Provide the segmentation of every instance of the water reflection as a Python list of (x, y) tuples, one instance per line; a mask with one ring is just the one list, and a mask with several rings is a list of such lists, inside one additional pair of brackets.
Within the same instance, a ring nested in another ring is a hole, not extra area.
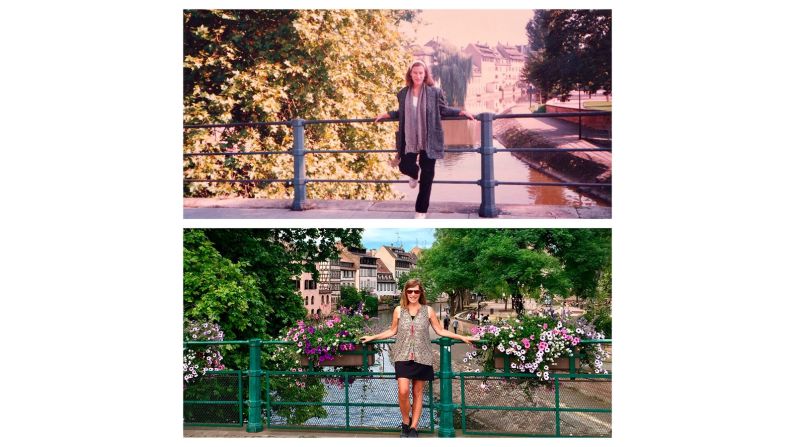
[[(596, 200), (570, 188), (564, 187), (503, 185), (495, 188), (495, 197), (498, 204), (526, 204), (583, 206), (605, 205), (602, 201)], [(437, 161), (436, 167), (435, 180), (478, 180), (481, 176), (481, 158), (479, 153), (456, 153), (448, 152), (443, 160)], [(499, 152), (494, 154), (495, 178), (500, 181), (558, 182), (558, 180), (535, 169), (509, 152)], [(476, 185), (440, 184), (435, 183), (432, 190), (431, 201), (481, 202), (480, 187)], [(415, 200), (418, 189), (410, 189), (408, 184), (392, 184), (394, 190), (405, 195), (404, 200)], [(494, 146), (502, 147), (495, 139)]]

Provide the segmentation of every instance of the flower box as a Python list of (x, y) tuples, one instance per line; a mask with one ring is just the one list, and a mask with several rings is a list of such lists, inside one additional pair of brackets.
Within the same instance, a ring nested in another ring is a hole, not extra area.
[[(359, 345), (356, 345), (353, 351), (348, 351), (344, 353), (336, 355), (333, 359), (324, 361), (319, 364), (320, 367), (329, 366), (362, 366), (362, 354), (363, 346)], [(371, 349), (367, 357), (369, 367), (375, 364), (375, 357), (374, 353)], [(302, 355), (299, 360), (302, 367), (308, 366), (310, 362), (308, 357)]]
[[(570, 361), (568, 356), (566, 356), (557, 358), (554, 365), (550, 365), (549, 371), (554, 371), (569, 372), (570, 368)], [(501, 356), (494, 356), (494, 364), (495, 370), (500, 371), (504, 371), (504, 358)], [(581, 363), (578, 357), (575, 361), (575, 369), (579, 369), (581, 367)]]

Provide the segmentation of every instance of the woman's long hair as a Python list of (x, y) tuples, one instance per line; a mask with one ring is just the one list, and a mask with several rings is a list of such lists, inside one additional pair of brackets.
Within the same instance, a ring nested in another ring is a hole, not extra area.
[(405, 284), (401, 294), (400, 303), (401, 307), (407, 308), (408, 302), (406, 291), (409, 287), (419, 286), (420, 292), (419, 304), (423, 305), (427, 305), (427, 302), (424, 288), (421, 283), (418, 279), (410, 279)]
[(425, 72), (424, 84), (430, 86), (434, 86), (435, 84), (430, 71), (425, 63), (419, 60), (412, 62), (407, 71), (405, 78), (407, 87), (411, 88), (413, 85), (411, 74), (412, 69), (417, 66), (421, 66), (424, 68)]

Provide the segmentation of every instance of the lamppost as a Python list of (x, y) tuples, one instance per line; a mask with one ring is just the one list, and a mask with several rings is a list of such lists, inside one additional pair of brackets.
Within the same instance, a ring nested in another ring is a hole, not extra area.
[[(581, 98), (581, 89), (579, 83), (578, 85), (578, 113), (582, 113)], [(582, 137), (582, 115), (578, 115), (579, 138), (581, 141)]]

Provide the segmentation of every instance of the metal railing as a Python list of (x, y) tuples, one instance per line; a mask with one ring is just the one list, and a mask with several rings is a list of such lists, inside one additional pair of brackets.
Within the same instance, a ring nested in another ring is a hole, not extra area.
[[(218, 124), (183, 124), (184, 129), (254, 127), (285, 125), (291, 126), (293, 138), (292, 151), (209, 152), (183, 153), (184, 157), (260, 155), (264, 156), (279, 155), (290, 155), (294, 158), (292, 179), (183, 179), (184, 183), (249, 183), (258, 184), (281, 183), (293, 187), (294, 193), (291, 209), (295, 211), (302, 211), (306, 209), (306, 184), (311, 183), (409, 183), (405, 180), (337, 179), (307, 178), (305, 160), (306, 154), (363, 153), (394, 153), (395, 149), (321, 150), (305, 149), (305, 126), (319, 124), (374, 123), (373, 119), (348, 119), (306, 120), (298, 118), (289, 121)], [(564, 187), (610, 188), (612, 184), (606, 183), (561, 182), (525, 182), (503, 181), (495, 179), (494, 156), (495, 152), (523, 152), (527, 153), (564, 152), (612, 152), (612, 148), (512, 148), (498, 149), (493, 147), (493, 123), (495, 119), (518, 118), (545, 118), (595, 116), (610, 116), (611, 112), (570, 112), (565, 113), (519, 114), (504, 114), (482, 113), (475, 118), (480, 121), (481, 147), (471, 149), (455, 148), (445, 149), (449, 152), (475, 152), (481, 154), (481, 178), (477, 180), (433, 180), (438, 184), (470, 184), (479, 185), (481, 189), (481, 200), (479, 211), (480, 217), (497, 217), (499, 213), (495, 198), (495, 188), (500, 185), (511, 185), (547, 187), (551, 186)], [(466, 120), (466, 117), (446, 117), (442, 120)], [(398, 121), (397, 119), (386, 119), (381, 122)]]
[[(247, 432), (260, 432), (266, 429), (312, 429), (354, 431), (396, 431), (399, 422), (397, 410), (372, 422), (370, 413), (382, 408), (398, 408), (396, 386), (391, 387), (389, 392), (373, 398), (360, 389), (373, 381), (384, 380), (394, 383), (395, 373), (369, 372), (369, 355), (378, 352), (368, 345), (394, 343), (394, 339), (383, 340), (364, 345), (352, 354), (362, 354), (362, 371), (316, 371), (310, 367), (308, 371), (274, 371), (262, 369), (263, 345), (295, 345), (289, 341), (252, 339), (247, 341), (208, 341), (184, 342), (184, 349), (209, 345), (248, 345), (249, 368), (244, 371), (229, 371), (207, 372), (206, 378), (231, 377), (236, 378), (237, 388), (232, 383), (208, 385), (209, 392), (206, 399), (199, 399), (196, 392), (187, 387), (184, 400), (185, 426), (244, 425)], [(455, 372), (452, 367), (451, 346), (460, 342), (443, 336), (431, 342), (440, 345), (440, 370), (435, 376), (439, 381), (439, 400), (435, 401), (432, 381), (428, 388), (423, 423), (420, 432), (437, 433), (437, 437), (456, 437), (456, 426), (461, 428), (463, 434), (497, 436), (588, 436), (610, 436), (612, 423), (594, 417), (610, 418), (611, 410), (610, 398), (600, 406), (570, 397), (578, 392), (575, 388), (585, 383), (600, 387), (602, 393), (610, 394), (611, 374), (582, 374), (574, 370), (576, 351), (569, 361), (571, 370), (565, 374), (552, 374), (552, 384), (539, 393), (539, 405), (520, 405), (521, 400), (508, 394), (506, 405), (494, 405), (495, 393), (478, 393), (479, 388), (471, 385), (475, 382), (499, 381), (503, 384), (528, 378), (533, 375), (508, 372)], [(343, 384), (344, 394), (337, 400), (324, 398), (319, 401), (282, 400), (273, 392), (272, 383), (280, 377), (293, 377), (304, 383), (314, 378), (335, 378)], [(279, 419), (275, 414), (280, 407), (294, 408), (308, 406), (341, 409), (336, 415), (345, 421), (343, 426), (326, 423), (294, 425)], [(511, 412), (509, 416), (499, 421), (518, 421), (522, 415), (541, 414), (540, 418), (529, 418), (522, 431), (511, 430), (497, 431), (477, 430), (468, 419), (473, 412)], [(362, 420), (367, 419), (367, 423), (352, 424), (351, 408), (360, 408)], [(453, 400), (454, 380), (460, 381), (460, 394), (457, 403)], [(243, 376), (248, 377), (247, 399), (243, 399)], [(611, 343), (611, 340), (582, 340), (582, 343)], [(352, 383), (356, 380), (362, 382), (356, 392), (352, 392)], [(224, 392), (228, 396), (236, 395), (238, 399), (222, 398)], [(595, 422), (602, 430), (588, 426)], [(243, 410), (244, 403), (248, 410), (246, 419)], [(438, 430), (434, 425), (438, 417)], [(225, 404), (226, 412), (221, 411)]]

